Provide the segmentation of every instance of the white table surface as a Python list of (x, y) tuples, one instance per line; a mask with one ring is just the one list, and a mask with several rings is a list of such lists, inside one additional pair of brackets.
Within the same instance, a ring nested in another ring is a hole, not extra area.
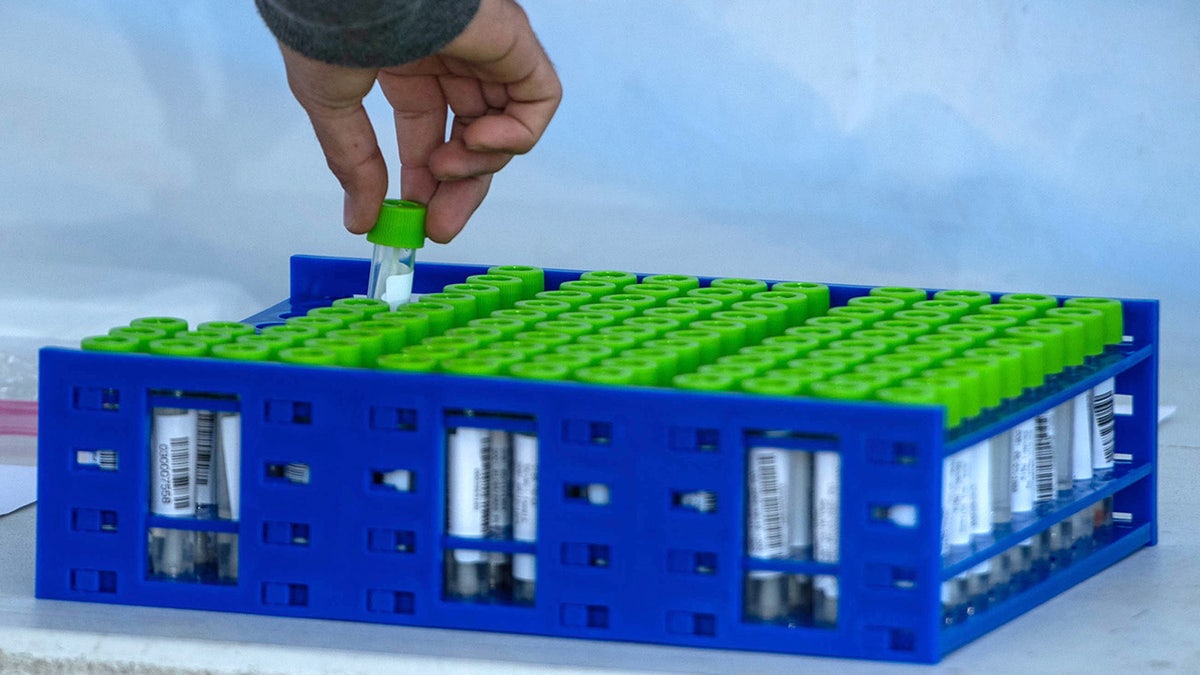
[(956, 652), (934, 667), (575, 640), (300, 619), (42, 600), (34, 599), (35, 505), (0, 519), (0, 673), (284, 673), (483, 672), (835, 672), (846, 673), (943, 672), (1200, 672), (1200, 492), (1192, 484), (1200, 479), (1200, 391), (1189, 384), (1200, 368), (1184, 359), (1163, 359), (1163, 401), (1178, 405), (1178, 412), (1160, 428), (1159, 545), (1141, 551)]

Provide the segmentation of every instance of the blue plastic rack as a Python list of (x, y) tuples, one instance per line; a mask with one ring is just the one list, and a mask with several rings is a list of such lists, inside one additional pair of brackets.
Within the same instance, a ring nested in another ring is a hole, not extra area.
[[(1085, 372), (1051, 384), (976, 422), (946, 433), (940, 408), (549, 382), (103, 353), (46, 347), (41, 351), (37, 597), (787, 653), (930, 663), (1138, 550), (1156, 539), (1157, 301), (1125, 300), (1126, 343)], [(942, 459), (1113, 377), (1117, 393), (1137, 402), (1116, 420), (1118, 462), (1113, 480), (1046, 509), (987, 547), (944, 560), (940, 553)], [(763, 435), (798, 449), (841, 454), (840, 563), (756, 559), (745, 556), (747, 450)], [(237, 521), (171, 519), (148, 513), (150, 410), (170, 391), (172, 405), (242, 413), (241, 512)], [(446, 534), (446, 433), (465, 417), (485, 427), (536, 434), (539, 444), (537, 541), (455, 539)], [(970, 617), (946, 625), (938, 596), (942, 583), (1111, 496), (1115, 524), (1110, 540), (1089, 554)], [(837, 577), (840, 591), (837, 622), (831, 627), (753, 622), (743, 618), (743, 580), (750, 569)], [(445, 594), (444, 560), (454, 548), (537, 556), (537, 590), (532, 604), (463, 602)], [(181, 583), (154, 578), (149, 569), (147, 531), (161, 527), (233, 535), (240, 541), (235, 583)], [(247, 320), (260, 326), (365, 290), (367, 261), (297, 256), (292, 259), (291, 298)], [(483, 267), (422, 264), (416, 276), (418, 292), (431, 292), (484, 271)], [(920, 517), (915, 527), (900, 527), (875, 515), (890, 504), (915, 504)], [(701, 489), (716, 499), (715, 510), (682, 509), (673, 495)], [(408, 491), (379, 489), (379, 474), (404, 469), (413, 479)], [(580, 485), (604, 484), (612, 497), (602, 506), (578, 498)], [(307, 464), (307, 484), (279, 480), (280, 465)], [(868, 292), (866, 287), (832, 286), (834, 305)], [(547, 270), (547, 289), (579, 276), (579, 272)], [(110, 450), (106, 467), (79, 461), (97, 450)]]

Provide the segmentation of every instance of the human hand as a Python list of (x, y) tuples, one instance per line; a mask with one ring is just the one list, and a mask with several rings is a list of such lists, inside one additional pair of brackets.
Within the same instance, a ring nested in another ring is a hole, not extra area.
[[(523, 10), (512, 0), (482, 0), (475, 16), (461, 34), (434, 55), (404, 65), (377, 69), (336, 66), (310, 59), (280, 43), (291, 89), (309, 116), (329, 166), (345, 191), (344, 225), (357, 235), (371, 230), (387, 192), (388, 177), (385, 161), (362, 101), (377, 81), (394, 112), (401, 165), (401, 197), (427, 204), (426, 233), (435, 242), (446, 243), (459, 233), (486, 195), (494, 175), (516, 155), (528, 152), (540, 139), (561, 100), (561, 85)], [(446, 138), (447, 108), (455, 115)]]

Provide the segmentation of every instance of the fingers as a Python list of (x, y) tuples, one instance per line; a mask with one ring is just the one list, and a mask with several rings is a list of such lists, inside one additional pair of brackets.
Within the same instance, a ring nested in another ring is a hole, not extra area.
[(447, 104), (436, 75), (405, 75), (393, 72), (383, 71), (378, 74), (381, 89), (394, 111), (395, 126), (401, 165), (401, 193), (404, 198), (426, 203), (430, 201), (437, 187), (438, 179), (431, 171), (429, 165), (431, 156), (445, 141), (447, 111)]
[(344, 208), (344, 225), (351, 232), (361, 234), (370, 230), (378, 216), (379, 207), (387, 193), (387, 169), (372, 126), (361, 101), (370, 90), (375, 80), (375, 70), (338, 67), (314, 61), (280, 45), (292, 91), (308, 115), (329, 167), (345, 191)]
[(428, 238), (438, 243), (448, 243), (461, 231), (471, 216), (479, 206), (488, 192), (493, 176), (488, 174), (440, 183), (435, 193), (428, 203), (426, 222), (426, 233)]

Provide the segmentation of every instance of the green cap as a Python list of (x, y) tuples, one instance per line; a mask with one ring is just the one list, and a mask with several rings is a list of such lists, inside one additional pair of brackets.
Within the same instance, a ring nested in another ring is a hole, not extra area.
[(805, 390), (805, 383), (797, 378), (792, 378), (771, 373), (767, 373), (761, 376), (748, 378), (741, 381), (740, 388), (743, 392), (761, 395), (782, 396), (794, 396), (803, 394)]
[[(785, 304), (763, 300), (752, 299), (732, 304), (731, 312), (749, 312), (762, 315), (766, 320), (766, 336), (780, 336), (789, 325), (789, 308)], [(755, 293), (756, 296), (763, 293)]]
[(1124, 333), (1123, 306), (1120, 300), (1105, 298), (1069, 298), (1064, 302), (1064, 306), (1073, 307), (1082, 307), (1099, 310), (1104, 314), (1105, 324), (1104, 340), (1106, 344), (1120, 344), (1123, 340)]
[(470, 336), (457, 336), (442, 335), (426, 337), (420, 344), (412, 347), (421, 346), (434, 348), (451, 354), (455, 357), (467, 355), (471, 351), (484, 348), (484, 346), (478, 337)]
[(643, 325), (629, 325), (624, 323), (614, 326), (608, 326), (598, 330), (596, 334), (617, 334), (631, 337), (635, 339), (638, 345), (647, 341), (660, 337), (655, 327)]
[(504, 275), (519, 278), (522, 283), (522, 299), (533, 299), (536, 294), (545, 290), (545, 274), (543, 268), (521, 265), (502, 265), (489, 267), (487, 271), (490, 274)]
[[(400, 354), (411, 356), (417, 356), (431, 359), (437, 364), (444, 360), (451, 358), (456, 358), (463, 353), (461, 349), (451, 345), (433, 344), (422, 343), (406, 347)], [(382, 359), (391, 355), (384, 355), (379, 358)]]
[[(475, 336), (484, 342), (488, 341), (489, 337), (495, 337), (491, 341), (506, 339), (512, 339), (520, 332), (530, 329), (543, 321), (534, 321), (532, 325), (526, 322), (531, 318), (527, 315), (521, 317), (509, 315), (499, 315), (500, 312), (511, 311), (522, 311), (515, 309), (511, 310), (500, 310), (487, 317), (469, 320), (464, 328), (477, 329), (485, 329), (487, 333), (476, 333)], [(450, 329), (447, 334), (460, 329)], [(461, 334), (469, 331), (460, 331)]]
[(777, 367), (777, 363), (775, 357), (759, 353), (746, 353), (740, 352), (733, 354), (725, 355), (718, 358), (716, 362), (717, 365), (732, 365), (747, 366), (752, 369), (755, 376), (761, 375)]
[(416, 202), (396, 199), (386, 199), (381, 206), (379, 215), (374, 226), (367, 234), (367, 239), (370, 243), (395, 248), (418, 249), (423, 247), (425, 239), (425, 227), (426, 207)]
[(983, 356), (968, 356), (964, 356), (948, 359), (943, 363), (943, 367), (952, 369), (965, 368), (977, 372), (980, 378), (981, 406), (984, 410), (998, 406), (1005, 396), (1004, 383), (1004, 370), (999, 359)]
[(536, 362), (520, 362), (509, 367), (509, 375), (523, 379), (528, 379), (554, 381), (565, 381), (571, 379), (571, 369), (562, 363)]
[(486, 325), (477, 324), (452, 328), (445, 332), (442, 337), (464, 337), (475, 341), (478, 347), (486, 347), (505, 339), (509, 339), (521, 330), (515, 330), (510, 335), (505, 333), (502, 329)]
[[(932, 331), (934, 327), (925, 322), (900, 319), (885, 319), (874, 324), (872, 330), (883, 330), (903, 333), (909, 341), (920, 335), (926, 334)], [(852, 337), (858, 332), (857, 331), (851, 334)]]
[(577, 367), (596, 365), (603, 360), (617, 355), (617, 350), (609, 346), (593, 342), (578, 342), (557, 346), (552, 353), (565, 354), (575, 357), (580, 357), (584, 359), (584, 363)]
[(573, 338), (588, 334), (595, 330), (592, 325), (583, 321), (574, 321), (568, 320), (557, 319), (539, 322), (533, 327), (538, 331), (549, 331), (566, 334)]
[(833, 375), (828, 381), (835, 384), (865, 385), (870, 389), (870, 398), (876, 390), (889, 386), (893, 383), (893, 377), (890, 373), (857, 370)]
[(1027, 326), (1034, 327), (1052, 327), (1061, 329), (1064, 340), (1064, 362), (1066, 366), (1078, 366), (1084, 364), (1087, 335), (1084, 323), (1073, 319), (1062, 317), (1043, 316), (1043, 317), (1029, 321)]
[[(590, 325), (594, 330), (611, 325), (615, 325), (619, 322), (613, 314), (600, 312), (592, 312), (579, 309), (579, 310), (561, 313), (556, 320), (575, 321), (583, 322)], [(588, 303), (585, 307), (599, 303)]]
[[(860, 318), (851, 316), (841, 315), (823, 315), (806, 319), (804, 326), (816, 326), (835, 329), (840, 332), (839, 337), (843, 337), (855, 331), (864, 329), (868, 327), (866, 323)], [(786, 329), (785, 334), (794, 334), (793, 331), (798, 330), (799, 327)]]
[(846, 306), (862, 306), (880, 310), (887, 316), (889, 316), (908, 307), (910, 303), (906, 303), (903, 299), (884, 295), (868, 295), (851, 298), (847, 301)]
[(998, 332), (1002, 332), (1004, 329), (1021, 324), (1023, 322), (1014, 316), (996, 313), (977, 313), (970, 314), (962, 318), (959, 323), (967, 325), (985, 325), (993, 328)]
[(991, 294), (983, 291), (974, 290), (953, 289), (934, 292), (933, 300), (948, 300), (960, 302), (967, 304), (972, 312), (985, 305), (991, 304), (992, 300)]
[(287, 335), (279, 334), (274, 335), (268, 334), (254, 334), (250, 335), (241, 336), (235, 339), (235, 344), (239, 343), (260, 344), (267, 347), (270, 353), (269, 358), (275, 359), (279, 351), (284, 348), (292, 346), (294, 341), (293, 337)]
[(902, 300), (906, 307), (911, 307), (915, 302), (927, 300), (928, 294), (925, 289), (911, 287), (895, 286), (870, 288), (869, 294), (873, 296), (878, 296), (896, 298)]
[(1066, 340), (1064, 332), (1061, 328), (1049, 326), (1033, 326), (1028, 325), (1013, 327), (1005, 330), (1005, 337), (1017, 337), (1035, 340), (1043, 344), (1043, 357), (1044, 375), (1048, 377), (1058, 373), (1064, 368), (1066, 360)]
[(1084, 351), (1087, 356), (1097, 355), (1103, 352), (1105, 343), (1105, 319), (1102, 311), (1083, 306), (1067, 305), (1062, 307), (1049, 309), (1046, 313), (1046, 318), (1064, 318), (1080, 322), (1084, 329)]
[(850, 350), (866, 353), (871, 358), (891, 351), (889, 345), (884, 341), (856, 338), (848, 338), (829, 343), (825, 349)]
[(455, 325), (455, 308), (449, 305), (432, 301), (422, 300), (397, 309), (396, 312), (413, 312), (423, 314), (429, 318), (429, 332), (434, 335), (439, 335)]
[(664, 349), (673, 353), (676, 357), (678, 372), (692, 372), (700, 365), (701, 347), (700, 343), (694, 340), (664, 337), (643, 342), (643, 347), (651, 349)]
[(495, 342), (488, 346), (489, 349), (499, 349), (507, 351), (516, 351), (524, 355), (525, 358), (529, 358), (538, 354), (547, 352), (551, 348), (547, 344), (531, 341), (525, 341), (513, 339), (508, 339)]
[[(943, 407), (939, 398), (937, 390), (932, 386), (920, 386), (916, 384), (890, 387), (875, 391), (875, 398), (880, 401), (897, 404), (912, 405), (935, 405)], [(944, 418), (944, 425), (947, 429), (950, 425), (948, 418)]]
[(950, 367), (944, 366), (924, 372), (921, 377), (925, 379), (952, 378), (959, 382), (959, 395), (962, 405), (964, 418), (971, 418), (976, 416), (983, 410), (984, 392), (983, 376), (976, 369), (961, 367)]
[(1038, 309), (1032, 305), (1010, 302), (982, 306), (978, 309), (978, 313), (983, 314), (997, 314), (1014, 318), (1021, 324), (1038, 316)]
[(332, 350), (312, 347), (289, 347), (281, 350), (277, 353), (276, 358), (280, 362), (297, 365), (318, 366), (338, 366), (337, 356)]
[(436, 372), (438, 365), (438, 359), (426, 354), (404, 352), (393, 354), (385, 354), (377, 360), (376, 367), (381, 370), (407, 372)]
[[(615, 304), (627, 306), (633, 308), (638, 315), (643, 311), (657, 306), (657, 301), (653, 296), (637, 293), (618, 293), (605, 297), (603, 301), (606, 304)], [(591, 302), (590, 295), (587, 302)]]
[(707, 373), (723, 375), (731, 378), (735, 384), (735, 388), (739, 386), (741, 381), (745, 379), (758, 376), (760, 371), (750, 364), (740, 363), (716, 363), (701, 365), (696, 372), (701, 373)]
[(594, 384), (625, 386), (634, 385), (636, 377), (634, 370), (628, 367), (610, 366), (594, 366), (577, 369), (573, 374), (573, 379), (579, 382)]
[(288, 317), (285, 321), (287, 325), (297, 325), (302, 326), (316, 330), (319, 335), (323, 335), (329, 331), (347, 326), (347, 322), (340, 318), (331, 316), (307, 315)]
[[(789, 327), (784, 332), (784, 336), (795, 336), (817, 339), (821, 345), (827, 344), (844, 336), (850, 334), (841, 326), (828, 326), (807, 324), (807, 319), (805, 325)], [(854, 329), (856, 330), (860, 329), (861, 325)], [(834, 321), (841, 321), (835, 318)]]
[(614, 354), (637, 346), (642, 343), (642, 340), (630, 335), (618, 333), (598, 333), (581, 336), (576, 340), (576, 344), (594, 344), (612, 349)]
[(1043, 383), (1045, 376), (1045, 357), (1043, 344), (1039, 341), (1021, 337), (1003, 337), (990, 339), (985, 346), (1011, 350), (1018, 352), (1021, 358), (1022, 386), (1026, 388), (1038, 387)]
[(685, 297), (693, 297), (704, 298), (717, 301), (721, 303), (723, 309), (730, 309), (734, 303), (742, 301), (743, 297), (740, 290), (733, 288), (726, 288), (709, 286), (686, 291)]
[(670, 383), (672, 378), (679, 372), (679, 359), (676, 353), (670, 349), (655, 348), (642, 346), (622, 352), (619, 358), (645, 359), (654, 363), (656, 367), (656, 373), (655, 384), (666, 386)]
[[(623, 320), (637, 315), (638, 310), (627, 304), (603, 302), (596, 302), (583, 304), (578, 308), (578, 312), (607, 314), (613, 318), (613, 324)], [(567, 311), (565, 310), (556, 314), (555, 318)], [(649, 309), (660, 309), (653, 307)]]
[(910, 342), (913, 336), (904, 331), (884, 328), (878, 328), (879, 323), (876, 323), (874, 328), (855, 331), (848, 336), (847, 340), (864, 340), (872, 342), (881, 343), (886, 346), (886, 351), (890, 351), (902, 345)]
[(177, 339), (189, 339), (203, 342), (210, 348), (218, 344), (230, 342), (234, 339), (230, 333), (223, 331), (198, 329), (189, 331), (182, 331), (172, 336)]
[(938, 326), (948, 324), (953, 320), (950, 314), (944, 312), (931, 309), (907, 309), (896, 312), (892, 316), (893, 319), (900, 320), (922, 322), (929, 326), (932, 330)]
[(118, 353), (137, 353), (140, 348), (140, 339), (129, 335), (111, 334), (85, 337), (81, 342), (81, 350), (88, 351)]
[(998, 332), (995, 327), (983, 324), (975, 323), (953, 323), (940, 326), (935, 329), (935, 333), (963, 335), (973, 339), (973, 346), (982, 346), (987, 340), (997, 336)]
[(948, 346), (958, 354), (976, 345), (973, 336), (950, 333), (933, 333), (921, 336), (914, 339), (914, 344), (938, 344)]
[(406, 340), (408, 344), (417, 344), (430, 334), (430, 321), (428, 315), (415, 311), (406, 311), (406, 305), (395, 311), (382, 313), (375, 315), (374, 321), (384, 321), (404, 326), (406, 333)]
[(143, 317), (132, 320), (129, 325), (135, 327), (147, 327), (156, 328), (164, 331), (168, 336), (172, 336), (176, 333), (188, 330), (188, 324), (186, 320), (174, 317), (158, 316), (153, 317)]
[[(354, 323), (348, 328), (352, 330), (364, 330), (379, 334), (382, 339), (382, 353), (391, 353), (398, 352), (410, 343), (406, 326), (399, 322), (383, 320), (368, 320)], [(335, 331), (330, 331), (325, 334), (327, 336)]]
[(336, 307), (347, 307), (361, 311), (366, 319), (372, 318), (378, 313), (389, 311), (390, 307), (386, 302), (378, 299), (363, 297), (348, 297), (334, 300), (331, 306)]
[(791, 291), (772, 290), (756, 293), (750, 297), (752, 301), (777, 303), (784, 306), (786, 310), (784, 328), (801, 325), (809, 315), (807, 296), (799, 292)]
[[(146, 351), (150, 341), (164, 339), (169, 337), (166, 331), (148, 326), (119, 326), (111, 329), (107, 335), (126, 337), (136, 340), (136, 351)], [(116, 346), (115, 351), (124, 351)], [(99, 349), (96, 351), (113, 351), (111, 350)]]
[(552, 330), (540, 330), (523, 331), (513, 336), (512, 340), (524, 342), (524, 341), (533, 342), (544, 345), (549, 349), (558, 346), (569, 343), (573, 340), (572, 336), (566, 333)]
[(665, 304), (667, 300), (675, 297), (679, 297), (683, 294), (682, 290), (675, 286), (664, 284), (659, 284), (643, 282), (625, 287), (624, 292), (629, 293), (647, 295), (654, 298), (657, 306), (661, 306)]
[(824, 346), (820, 339), (812, 335), (786, 335), (772, 336), (764, 339), (762, 346), (766, 346), (783, 345), (796, 352), (796, 356), (792, 358), (798, 358)]
[(959, 377), (924, 375), (912, 379), (903, 381), (899, 386), (906, 387), (930, 388), (935, 392), (938, 402), (946, 408), (946, 428), (952, 428), (960, 424), (964, 416), (964, 406), (962, 390), (963, 386)]
[(768, 287), (766, 282), (754, 279), (744, 278), (720, 278), (710, 281), (710, 287), (719, 288), (730, 288), (740, 292), (743, 300), (750, 300), (754, 294), (767, 291)]
[(467, 293), (449, 292), (442, 292), (423, 294), (420, 299), (449, 305), (455, 309), (454, 324), (461, 326), (478, 316), (478, 304), (475, 296)]
[(486, 359), (494, 361), (500, 364), (502, 373), (507, 373), (509, 368), (514, 365), (525, 361), (526, 355), (523, 350), (515, 349), (504, 349), (493, 347), (486, 347), (466, 355), (468, 356)]
[(852, 305), (833, 307), (828, 310), (826, 316), (850, 317), (858, 319), (862, 322), (864, 328), (869, 328), (876, 322), (884, 319), (889, 318), (889, 313), (881, 309), (865, 305), (860, 304), (858, 305)]
[(359, 341), (343, 338), (320, 337), (306, 340), (302, 346), (323, 349), (333, 352), (337, 358), (337, 365), (345, 367), (363, 367), (363, 346)]
[(524, 283), (519, 277), (506, 275), (492, 274), (484, 274), (480, 275), (471, 275), (466, 278), (466, 283), (488, 285), (496, 287), (500, 292), (500, 308), (512, 308), (517, 301), (523, 300)]
[[(604, 360), (597, 367), (607, 367), (630, 370), (633, 375), (633, 384), (637, 385), (652, 386), (656, 384), (660, 372), (658, 363), (654, 359), (618, 356)], [(582, 368), (578, 373), (589, 368)]]
[(705, 392), (721, 392), (733, 390), (737, 382), (730, 375), (718, 373), (686, 373), (675, 376), (672, 381), (672, 386), (682, 390)]
[(705, 318), (699, 310), (685, 306), (675, 305), (666, 305), (648, 308), (642, 314), (642, 316), (656, 317), (664, 317), (677, 322), (681, 327), (700, 319)]
[(663, 335), (661, 339), (669, 339), (674, 340), (679, 339), (696, 343), (699, 348), (699, 364), (713, 363), (722, 354), (722, 334), (714, 330), (705, 330), (692, 327), (686, 329), (669, 332)]
[(1059, 306), (1059, 302), (1057, 298), (1049, 295), (1029, 293), (1010, 293), (1001, 296), (998, 301), (1002, 304), (1007, 303), (1027, 305), (1033, 307), (1036, 311), (1038, 316), (1043, 315), (1047, 309)]
[(611, 282), (592, 279), (581, 279), (564, 282), (559, 286), (559, 290), (567, 290), (579, 292), (587, 294), (592, 302), (599, 302), (606, 296), (619, 293), (617, 286)]
[(571, 304), (562, 301), (543, 298), (532, 298), (515, 302), (513, 309), (528, 310), (536, 311), (545, 314), (546, 319), (551, 319), (556, 318), (564, 312), (570, 311), (574, 308)]
[(884, 362), (872, 361), (854, 366), (852, 373), (864, 373), (881, 377), (883, 382), (880, 386), (891, 386), (916, 375), (919, 369), (915, 366), (896, 362)]
[[(472, 296), (475, 301), (475, 317), (485, 317), (501, 307), (501, 290), (497, 286), (489, 284), (464, 282), (460, 283), (448, 284), (443, 287), (443, 293), (463, 294)], [(418, 304), (426, 302), (422, 296)]]
[(377, 360), (384, 352), (384, 334), (370, 330), (349, 328), (327, 332), (325, 338), (347, 339), (358, 342), (362, 348), (362, 364), (368, 367), (373, 367)]
[(308, 311), (306, 316), (330, 317), (340, 321), (342, 327), (346, 326), (355, 321), (366, 319), (365, 313), (360, 309), (352, 307), (340, 306), (328, 306), (313, 309)]
[[(910, 370), (914, 373), (933, 367), (937, 362), (932, 355), (916, 352), (903, 352), (897, 351), (875, 357), (870, 363), (882, 365), (899, 365)], [(941, 356), (942, 359), (951, 357), (953, 355), (948, 352)]]
[(755, 311), (732, 309), (714, 313), (709, 321), (730, 321), (740, 323), (745, 326), (745, 335), (744, 340), (745, 344), (758, 344), (766, 337), (771, 334), (770, 329), (771, 320), (768, 315)]
[(580, 279), (585, 280), (592, 280), (606, 282), (612, 284), (616, 290), (615, 292), (619, 292), (626, 287), (638, 282), (637, 275), (629, 272), (614, 270), (594, 270), (581, 273)]
[(1002, 398), (1007, 399), (1015, 398), (1021, 394), (1024, 388), (1021, 353), (1017, 350), (990, 346), (970, 349), (964, 352), (963, 356), (969, 358), (985, 358), (994, 360), (1000, 368), (1000, 389)]
[(149, 342), (147, 348), (149, 353), (166, 356), (189, 357), (198, 357), (205, 356), (209, 350), (209, 345), (200, 340), (168, 338)]
[(745, 323), (738, 321), (715, 319), (695, 321), (688, 327), (696, 330), (716, 332), (720, 337), (721, 354), (730, 354), (734, 353), (747, 343), (747, 327)]
[[(804, 344), (784, 342), (768, 344), (764, 343), (744, 346), (736, 354), (746, 354), (758, 356), (765, 356), (771, 359), (773, 363), (772, 368), (782, 367), (788, 362), (801, 357), (816, 348), (815, 341), (811, 341), (814, 345), (808, 349)], [(790, 336), (778, 336), (776, 337), (795, 339)]]
[[(255, 327), (246, 323), (230, 321), (209, 321), (201, 323), (197, 326), (197, 330), (208, 331), (222, 331), (228, 333), (232, 339), (244, 335), (255, 334)], [(290, 323), (291, 319), (286, 320)]]
[(832, 379), (812, 383), (809, 388), (809, 392), (814, 396), (819, 398), (839, 400), (869, 400), (876, 388), (871, 383), (854, 379), (836, 381)]
[(847, 348), (843, 349), (830, 347), (826, 347), (821, 349), (810, 352), (807, 358), (812, 359), (830, 359), (838, 361), (845, 365), (843, 370), (850, 370), (855, 366), (870, 361), (873, 355), (861, 350)]
[(662, 308), (670, 308), (679, 307), (691, 310), (697, 312), (697, 318), (702, 319), (709, 319), (715, 312), (725, 310), (725, 305), (722, 301), (715, 298), (708, 298), (701, 296), (686, 295), (681, 297), (675, 297), (667, 299)]
[(658, 274), (647, 276), (643, 280), (644, 283), (650, 283), (660, 285), (668, 285), (678, 288), (683, 292), (699, 287), (700, 283), (697, 277), (679, 274)]
[(291, 338), (291, 345), (299, 345), (305, 340), (321, 336), (320, 332), (315, 328), (308, 326), (300, 325), (294, 324), (279, 324), (267, 326), (261, 330), (261, 334), (266, 335), (279, 335)]
[(915, 343), (903, 345), (895, 349), (893, 353), (900, 354), (917, 354), (931, 358), (934, 365), (939, 364), (946, 359), (960, 354), (961, 352), (952, 347), (944, 344), (940, 344), (936, 343)]
[(799, 369), (820, 372), (824, 379), (834, 375), (851, 370), (857, 364), (829, 356), (815, 356), (809, 355), (786, 363), (787, 369)]
[(622, 321), (620, 325), (626, 327), (630, 326), (643, 327), (652, 330), (655, 338), (661, 337), (668, 332), (681, 329), (684, 325), (681, 321), (667, 317), (661, 316), (646, 315), (644, 312), (643, 315), (629, 318)]
[[(574, 290), (561, 289), (557, 290), (543, 291), (535, 295), (535, 299), (547, 299), (567, 303), (572, 309), (576, 309), (582, 305), (596, 301), (590, 293)], [(648, 306), (653, 306), (652, 300), (648, 300), (645, 296), (635, 296), (640, 302), (647, 302)], [(606, 297), (604, 302), (616, 302), (615, 296)], [(623, 297), (626, 294), (616, 294)]]
[(210, 351), (210, 355), (216, 358), (239, 361), (269, 361), (271, 357), (271, 350), (267, 345), (259, 343), (234, 342), (215, 345)]
[(784, 281), (771, 285), (771, 290), (797, 292), (804, 294), (807, 300), (807, 314), (810, 318), (824, 315), (830, 307), (830, 292), (827, 285), (810, 282), (804, 282)]
[(442, 371), (449, 374), (483, 376), (495, 376), (503, 373), (503, 364), (498, 360), (474, 356), (462, 356), (443, 360), (440, 365)]

